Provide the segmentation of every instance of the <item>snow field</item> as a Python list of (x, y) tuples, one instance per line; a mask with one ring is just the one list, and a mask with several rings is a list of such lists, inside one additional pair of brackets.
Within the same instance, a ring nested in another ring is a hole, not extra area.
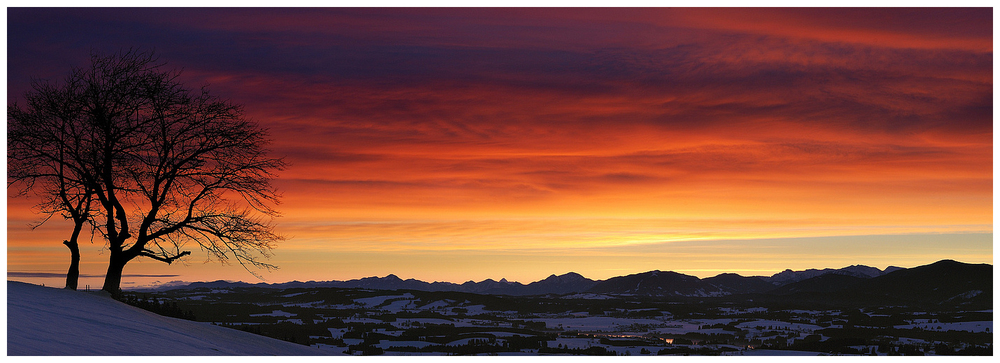
[(584, 349), (588, 348), (592, 346), (600, 346), (599, 339), (593, 338), (579, 338), (559, 337), (552, 341), (546, 341), (548, 348), (556, 348), (560, 345), (566, 348), (571, 349)]
[(411, 347), (422, 348), (427, 346), (438, 345), (430, 342), (422, 341), (395, 341), (381, 340), (376, 346), (383, 349), (387, 349), (391, 347)]
[(731, 319), (712, 319), (705, 321), (667, 321), (663, 327), (658, 327), (649, 331), (653, 332), (667, 334), (676, 334), (681, 335), (692, 332), (695, 332), (707, 334), (735, 334), (734, 332), (724, 330), (720, 328), (708, 329), (699, 329), (700, 326), (705, 325), (713, 325), (721, 322), (726, 325)]
[(419, 307), (416, 309), (423, 310), (430, 310), (439, 309), (450, 306), (451, 305), (447, 302), (442, 300), (439, 300)]
[(412, 310), (416, 308), (414, 300), (404, 299), (392, 301), (389, 305), (384, 306), (379, 309), (384, 310), (394, 313), (398, 313), (404, 310)]
[(728, 315), (734, 315), (752, 313), (760, 313), (765, 312), (769, 309), (763, 307), (740, 309), (742, 308), (727, 308), (719, 308), (718, 310), (721, 314)]
[(931, 344), (928, 341), (921, 339), (903, 337), (899, 337), (901, 338), (898, 338), (898, 342), (904, 344), (916, 345)]
[(615, 298), (607, 295), (590, 293), (576, 293), (578, 294), (567, 295), (560, 298), (565, 299), (583, 299), (602, 300), (613, 299)]
[(179, 355), (183, 356), (232, 355), (327, 355), (331, 352), (205, 323), (165, 317), (121, 303), (101, 294), (42, 287), (24, 283), (7, 281), (7, 355), (53, 355), (57, 356), (104, 355)]
[(356, 317), (350, 317), (348, 318), (344, 318), (341, 320), (345, 323), (383, 323), (384, 321), (377, 319), (368, 318)]
[(482, 332), (482, 334), (490, 334), (498, 338), (516, 336), (526, 336), (526, 334), (522, 334), (509, 332), (494, 331), (490, 331), (488, 332)]
[(810, 324), (794, 323), (771, 320), (757, 320), (755, 321), (746, 322), (735, 325), (737, 328), (750, 330), (752, 329), (763, 328), (764, 330), (785, 331), (807, 332), (809, 333), (823, 328), (819, 326)]
[(525, 319), (536, 322), (544, 322), (548, 328), (561, 327), (565, 330), (587, 331), (602, 332), (623, 331), (622, 329), (637, 325), (650, 325), (656, 327), (664, 326), (665, 321), (661, 320), (647, 319), (636, 319), (609, 317), (596, 317), (566, 318), (539, 318)]
[(375, 307), (384, 304), (388, 300), (393, 299), (397, 299), (412, 300), (416, 297), (409, 293), (406, 293), (402, 295), (395, 295), (377, 296), (368, 298), (364, 298), (354, 299), (355, 303), (363, 305), (367, 307)]
[[(738, 319), (726, 318), (722, 318), (720, 319), (702, 319), (694, 320), (690, 321), (690, 323), (698, 325), (698, 324), (703, 325), (730, 324)], [(697, 329), (697, 327), (694, 328)]]
[(333, 339), (337, 339), (342, 338), (345, 333), (348, 332), (346, 328), (342, 329), (334, 328), (327, 328), (330, 332)]
[[(444, 345), (449, 346), (463, 346), (469, 344), (470, 341), (475, 340), (484, 340), (489, 338), (478, 337), (473, 338), (464, 338), (449, 342)], [(505, 340), (503, 339), (496, 339), (497, 344), (503, 344)]]
[(397, 319), (397, 321), (389, 323), (393, 326), (401, 329), (405, 329), (411, 327), (413, 323), (426, 324), (454, 324), (457, 322), (449, 320), (434, 318), (409, 318), (405, 319)]
[[(469, 302), (467, 300), (466, 303), (461, 304), (457, 306), (454, 306), (450, 309), (446, 309), (440, 312), (443, 315), (449, 316), (453, 316), (461, 314), (470, 315), (478, 315), (482, 314), (493, 313), (492, 311), (485, 310), (485, 305), (464, 305)], [(466, 312), (460, 313), (453, 310), (457, 308), (466, 310)]]
[(404, 330), (388, 330), (381, 328), (380, 329), (376, 329), (372, 330), (372, 333), (382, 334), (384, 335), (397, 337), (401, 336), (404, 332)]

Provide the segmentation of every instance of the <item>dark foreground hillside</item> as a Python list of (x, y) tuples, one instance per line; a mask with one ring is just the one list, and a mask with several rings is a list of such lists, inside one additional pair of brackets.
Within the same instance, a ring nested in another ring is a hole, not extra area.
[(59, 289), (8, 281), (7, 286), (7, 354), (14, 356), (29, 355), (33, 356), (150, 355), (162, 356), (185, 355), (203, 356), (208, 355), (328, 355), (332, 352), (199, 322), (195, 322), (160, 316), (116, 301), (105, 295)]

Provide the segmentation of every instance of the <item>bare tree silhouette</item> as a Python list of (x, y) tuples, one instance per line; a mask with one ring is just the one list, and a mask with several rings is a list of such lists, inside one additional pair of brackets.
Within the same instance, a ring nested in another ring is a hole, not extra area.
[[(250, 267), (276, 268), (262, 261), (282, 237), (274, 232), (273, 219), (279, 195), (270, 182), (285, 162), (268, 156), (266, 131), (243, 116), (242, 107), (222, 100), (203, 89), (195, 92), (178, 83), (179, 72), (164, 70), (152, 52), (130, 50), (109, 56), (92, 55), (90, 67), (73, 69), (62, 87), (36, 81), (25, 111), (15, 104), (8, 113), (8, 129), (16, 130), (24, 145), (8, 149), (9, 161), (13, 153), (25, 177), (16, 178), (41, 195), (63, 195), (55, 181), (66, 179), (74, 197), (56, 200), (53, 209), (64, 211), (84, 209), (81, 214), (105, 239), (111, 255), (103, 290), (118, 293), (125, 264), (139, 256), (169, 263), (191, 253), (182, 250), (188, 242), (197, 243), (211, 258), (224, 262), (235, 260), (255, 276)], [(51, 164), (38, 171), (31, 159), (47, 158), (68, 177), (51, 177)], [(57, 158), (30, 152), (41, 149), (67, 150)], [(31, 135), (60, 134), (60, 127), (73, 130), (64, 134), (68, 140)], [(45, 98), (45, 103), (30, 101)]]
[(71, 251), (71, 261), (66, 280), (66, 288), (76, 290), (78, 285), (80, 256), (78, 240), (84, 226), (92, 222), (90, 216), (93, 205), (94, 188), (86, 181), (87, 177), (74, 155), (83, 152), (81, 129), (75, 119), (77, 112), (73, 102), (68, 102), (67, 94), (45, 82), (34, 80), (32, 85), (35, 91), (25, 94), (28, 112), (15, 105), (8, 107), (8, 147), (7, 151), (8, 173), (8, 187), (19, 186), (18, 194), (24, 194), (30, 190), (35, 191), (40, 200), (36, 207), (44, 217), (32, 228), (37, 228), (57, 214), (74, 221), (74, 226), (70, 238), (63, 242)]

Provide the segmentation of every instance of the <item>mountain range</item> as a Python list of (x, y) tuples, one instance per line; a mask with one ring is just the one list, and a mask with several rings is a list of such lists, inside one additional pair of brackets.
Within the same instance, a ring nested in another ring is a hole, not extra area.
[(461, 284), (446, 282), (426, 282), (414, 279), (402, 279), (394, 275), (383, 277), (369, 277), (345, 281), (327, 281), (291, 282), (270, 284), (220, 281), (191, 283), (185, 286), (161, 287), (160, 290), (177, 289), (253, 287), (276, 288), (315, 288), (324, 287), (387, 290), (449, 291), (482, 294), (519, 296), (536, 295), (560, 295), (578, 293), (642, 296), (681, 297), (689, 298), (739, 296), (757, 294), (760, 298), (796, 296), (803, 298), (832, 301), (839, 299), (887, 299), (904, 303), (943, 303), (987, 305), (992, 304), (992, 264), (967, 264), (951, 260), (943, 260), (932, 264), (908, 269), (890, 266), (884, 270), (868, 266), (855, 265), (837, 269), (812, 269), (801, 271), (786, 270), (768, 277), (759, 276), (747, 277), (731, 273), (726, 273), (704, 279), (671, 271), (653, 271), (609, 278), (605, 280), (592, 280), (573, 272), (550, 276), (545, 279), (527, 284), (502, 280), (469, 281)]
[(345, 281), (314, 281), (302, 282), (296, 281), (281, 283), (260, 283), (252, 284), (244, 282), (233, 282), (220, 280), (209, 282), (196, 282), (181, 286), (179, 285), (159, 287), (155, 290), (206, 288), (259, 287), (284, 289), (289, 288), (313, 288), (317, 287), (358, 288), (378, 290), (409, 290), (432, 291), (451, 291), (484, 294), (521, 296), (530, 295), (563, 294), (586, 291), (599, 282), (588, 279), (576, 273), (571, 272), (558, 276), (553, 274), (546, 279), (530, 283), (526, 285), (519, 282), (510, 282), (503, 278), (499, 281), (488, 279), (478, 282), (470, 281), (460, 284), (445, 282), (434, 282), (430, 283), (414, 279), (408, 279), (404, 280), (395, 275), (391, 274), (385, 277), (368, 277)]

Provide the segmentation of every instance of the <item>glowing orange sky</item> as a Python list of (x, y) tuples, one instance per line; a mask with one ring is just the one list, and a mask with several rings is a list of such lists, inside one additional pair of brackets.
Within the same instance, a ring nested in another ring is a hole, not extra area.
[[(992, 98), (992, 9), (8, 9), (8, 103), (26, 91), (31, 76), (56, 79), (85, 61), (90, 51), (135, 46), (153, 48), (170, 66), (182, 68), (188, 86), (208, 84), (213, 92), (246, 106), (247, 115), (271, 130), (274, 152), (292, 164), (275, 183), (285, 194), (277, 229), (289, 238), (274, 251), (279, 270), (262, 275), (269, 281), (349, 279), (393, 273), (405, 278), (456, 281), (506, 278), (526, 282), (573, 270), (593, 279), (657, 269), (707, 276), (723, 272), (770, 275), (784, 269), (842, 267), (851, 264), (914, 266), (946, 258), (992, 264)], [(56, 222), (29, 232), (31, 200), (8, 198), (8, 271), (61, 273), (69, 258), (61, 242), (65, 227)], [(219, 279), (257, 281), (239, 267), (206, 264), (197, 253), (183, 266), (168, 266), (152, 261), (130, 264), (125, 273), (178, 276), (134, 277), (133, 282)], [(84, 250), (84, 274), (102, 276), (107, 257), (98, 241)]]

